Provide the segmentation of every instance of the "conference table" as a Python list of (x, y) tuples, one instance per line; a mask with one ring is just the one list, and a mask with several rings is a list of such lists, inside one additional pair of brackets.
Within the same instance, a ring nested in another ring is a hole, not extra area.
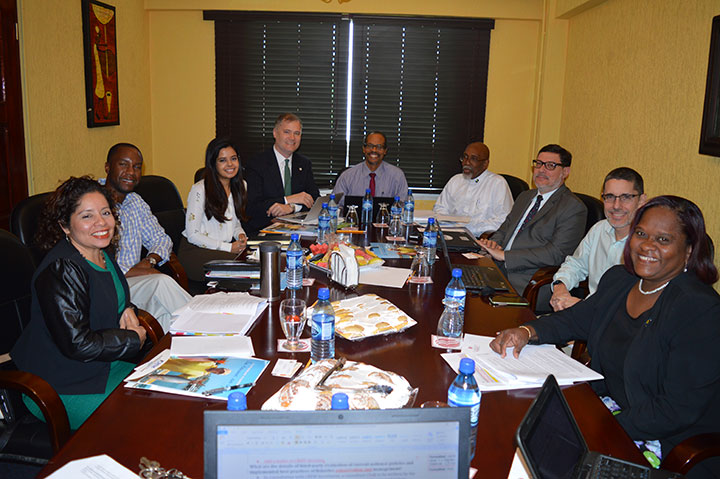
[[(137, 473), (141, 456), (157, 461), (165, 468), (176, 468), (188, 476), (197, 479), (203, 477), (203, 410), (226, 408), (226, 402), (125, 388), (121, 384), (100, 406), (41, 471), (39, 477), (44, 477), (71, 460), (102, 454), (106, 454)], [(433, 283), (429, 284), (407, 284), (402, 288), (361, 285), (351, 292), (331, 282), (324, 273), (313, 270), (314, 286), (303, 288), (298, 294), (310, 304), (316, 300), (318, 287), (330, 286), (331, 301), (372, 292), (389, 300), (417, 321), (416, 325), (400, 333), (369, 338), (355, 342), (336, 338), (336, 357), (342, 356), (400, 374), (419, 390), (415, 407), (427, 401), (446, 401), (448, 388), (456, 375), (440, 355), (446, 351), (432, 348), (430, 342), (443, 308), (444, 289), (450, 279), (450, 273), (440, 253), (431, 270)], [(508, 390), (482, 394), (476, 453), (471, 465), (478, 469), (477, 478), (506, 478), (515, 452), (514, 433), (539, 389)], [(620, 458), (640, 463), (645, 459), (586, 382), (562, 388), (590, 448)], [(305, 365), (310, 353), (277, 353), (277, 339), (284, 338), (278, 319), (279, 301), (274, 301), (261, 315), (249, 333), (257, 357), (272, 361), (247, 396), (248, 409), (260, 409), (263, 403), (289, 380), (269, 374), (278, 358), (295, 359)], [(465, 313), (465, 333), (494, 336), (499, 330), (519, 325), (536, 318), (527, 307), (492, 307), (485, 297), (468, 294)], [(488, 258), (469, 260), (454, 252), (451, 256), (452, 263), (491, 264)], [(170, 346), (171, 338), (167, 334), (147, 357), (151, 357)], [(409, 267), (410, 259), (385, 260), (388, 266)], [(375, 239), (380, 239), (385, 231), (379, 229), (368, 234)]]

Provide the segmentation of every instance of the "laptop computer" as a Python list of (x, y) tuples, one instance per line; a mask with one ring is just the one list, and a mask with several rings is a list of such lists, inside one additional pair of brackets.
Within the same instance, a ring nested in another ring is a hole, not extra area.
[[(315, 225), (318, 223), (318, 218), (322, 208), (322, 203), (329, 203), (330, 199), (330, 195), (322, 195), (317, 198), (309, 211), (303, 212), (299, 212), (288, 215), (278, 217), (280, 220), (292, 223)], [(337, 193), (335, 197), (336, 204), (342, 199), (343, 193)]]
[(279, 477), (316, 479), (320, 477), (346, 478), (369, 477), (400, 478), (467, 479), (469, 474), (469, 408), (407, 408), (409, 409), (322, 411), (233, 411), (205, 410), (204, 415), (204, 478), (209, 479), (253, 479)]
[(511, 290), (509, 285), (500, 271), (494, 263), (492, 266), (487, 266), (464, 264), (452, 264), (449, 257), (448, 248), (443, 230), (439, 226), (438, 237), (438, 242), (448, 269), (459, 268), (462, 270), (462, 281), (468, 291), (475, 292), (485, 295), (490, 295), (499, 292), (507, 292)]
[[(531, 478), (536, 479), (591, 478), (599, 477), (622, 478), (642, 478), (655, 479), (684, 477), (678, 474), (654, 469), (590, 451), (581, 433), (567, 402), (560, 389), (553, 375), (549, 375), (538, 395), (530, 407), (516, 432), (516, 442)], [(609, 471), (611, 475), (603, 475)]]
[[(384, 203), (388, 205), (388, 213), (391, 207), (394, 202), (394, 197), (381, 197), (377, 196), (373, 198), (373, 205), (372, 222), (375, 222), (377, 216), (380, 209), (380, 204)], [(345, 208), (344, 212), (347, 212), (347, 206), (353, 205), (358, 207), (357, 208), (358, 217), (361, 218), (362, 214), (362, 204), (363, 196), (347, 195), (344, 202)]]
[(480, 247), (476, 241), (475, 236), (466, 228), (452, 228), (443, 230), (443, 234), (446, 242), (447, 248), (449, 252), (457, 252), (461, 253), (468, 252), (476, 252), (483, 251), (482, 247)]

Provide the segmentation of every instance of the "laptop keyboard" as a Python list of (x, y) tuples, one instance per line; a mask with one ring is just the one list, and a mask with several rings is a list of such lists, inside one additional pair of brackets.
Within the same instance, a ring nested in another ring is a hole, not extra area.
[(453, 264), (452, 268), (460, 268), (462, 271), (462, 280), (467, 289), (473, 291), (478, 291), (487, 287), (492, 288), (497, 291), (509, 291), (510, 289), (502, 275), (499, 271), (491, 267), (485, 267), (476, 265), (462, 264)]
[(593, 472), (592, 465), (586, 465), (587, 470), (584, 470), (581, 476), (590, 479), (648, 479), (651, 471), (647, 468), (612, 459), (604, 456), (599, 458)]

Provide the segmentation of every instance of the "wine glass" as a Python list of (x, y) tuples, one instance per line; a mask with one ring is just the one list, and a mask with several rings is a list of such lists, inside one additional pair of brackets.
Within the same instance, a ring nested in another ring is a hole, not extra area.
[(400, 237), (402, 234), (402, 223), (400, 214), (395, 214), (390, 221), (388, 235), (394, 238)]
[(348, 223), (348, 228), (353, 229), (359, 227), (359, 219), (357, 211), (357, 205), (348, 205), (347, 208), (348, 210), (346, 218), (346, 222)]
[(415, 248), (416, 253), (411, 265), (411, 277), (416, 281), (426, 278), (430, 276), (429, 265), (427, 259), (427, 248), (420, 246)]
[(380, 209), (376, 218), (376, 223), (383, 225), (388, 225), (390, 221), (390, 214), (388, 210), (388, 204), (384, 203), (379, 204)]
[(299, 340), (303, 330), (307, 319), (306, 310), (306, 302), (302, 299), (296, 298), (284, 299), (280, 304), (280, 321), (283, 332), (288, 340), (282, 343), (282, 347), (293, 351), (303, 349)]

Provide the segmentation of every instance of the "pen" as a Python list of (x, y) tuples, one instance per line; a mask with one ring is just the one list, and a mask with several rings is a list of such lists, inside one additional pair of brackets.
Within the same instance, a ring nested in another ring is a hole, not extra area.
[(205, 396), (211, 396), (211, 395), (223, 392), (252, 387), (256, 384), (254, 383), (245, 383), (236, 385), (217, 388), (205, 391), (202, 394)]

